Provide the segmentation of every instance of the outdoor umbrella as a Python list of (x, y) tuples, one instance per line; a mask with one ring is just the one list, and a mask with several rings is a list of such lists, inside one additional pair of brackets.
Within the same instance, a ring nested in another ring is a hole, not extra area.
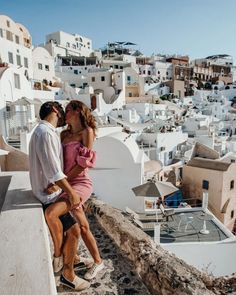
[(169, 195), (179, 190), (179, 189), (175, 187), (172, 183), (168, 182), (156, 181), (157, 182), (149, 181), (145, 183), (136, 187), (132, 188), (133, 191), (136, 196), (149, 197), (156, 197), (156, 198), (160, 197), (164, 197)]

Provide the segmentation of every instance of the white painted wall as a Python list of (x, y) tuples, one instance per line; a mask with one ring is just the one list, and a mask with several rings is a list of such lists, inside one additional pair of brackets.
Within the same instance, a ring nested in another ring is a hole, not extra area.
[[(49, 81), (53, 81), (55, 79), (54, 60), (53, 58), (45, 48), (41, 47), (38, 47), (34, 48), (32, 53), (33, 67), (33, 79), (43, 81), (41, 80), (46, 79), (49, 83)], [(42, 69), (39, 69), (39, 64), (43, 65), (42, 66)], [(47, 70), (47, 66), (48, 68), (50, 70)]]
[(131, 137), (127, 138), (127, 133), (114, 133), (107, 136), (98, 138), (95, 142), (94, 148), (97, 152), (97, 161), (96, 168), (90, 170), (90, 174), (92, 177), (94, 185), (94, 191), (97, 197), (100, 199), (116, 208), (124, 210), (126, 206), (127, 206), (136, 211), (143, 212), (144, 203), (143, 202), (143, 198), (139, 198), (134, 195), (131, 189), (133, 187), (141, 184), (143, 172), (143, 152), (139, 150), (137, 144)]
[(236, 253), (235, 249), (236, 247), (236, 243), (234, 242), (232, 243), (226, 243), (216, 244), (206, 243), (186, 244), (180, 243), (164, 244), (160, 244), (163, 248), (171, 252), (183, 260), (190, 265), (191, 265), (202, 271), (207, 271), (208, 274), (212, 274), (216, 277), (230, 275), (236, 271), (236, 266), (234, 262), (236, 259)]

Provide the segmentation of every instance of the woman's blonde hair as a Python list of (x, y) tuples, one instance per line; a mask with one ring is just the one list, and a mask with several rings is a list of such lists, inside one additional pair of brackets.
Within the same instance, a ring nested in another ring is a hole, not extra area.
[[(79, 115), (82, 127), (86, 128), (89, 127), (93, 129), (94, 136), (96, 135), (97, 125), (95, 117), (92, 114), (90, 109), (82, 102), (78, 100), (71, 100), (66, 107), (66, 109), (69, 105), (74, 111), (76, 110), (80, 110)], [(70, 128), (69, 125), (68, 127)]]

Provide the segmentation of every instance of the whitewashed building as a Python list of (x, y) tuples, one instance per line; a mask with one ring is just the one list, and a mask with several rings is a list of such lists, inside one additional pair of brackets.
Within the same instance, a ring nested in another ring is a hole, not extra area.
[(48, 85), (51, 82), (49, 81), (53, 82), (55, 78), (54, 60), (53, 58), (45, 48), (41, 47), (37, 47), (35, 48), (34, 48), (32, 53), (33, 67), (33, 79), (36, 83), (37, 81), (41, 82), (44, 80), (48, 81)]
[(17, 69), (21, 68), (24, 74), (28, 79), (32, 78), (33, 74), (32, 61), (32, 43), (31, 36), (26, 28), (21, 24), (17, 23), (7, 16), (3, 15), (0, 15), (0, 63), (5, 63), (9, 66), (13, 67)]
[(59, 31), (57, 32), (51, 33), (46, 36), (46, 43), (44, 46), (49, 52), (53, 57), (62, 56), (89, 56), (92, 52), (92, 40), (86, 37), (82, 36), (78, 34), (70, 34), (65, 32)]

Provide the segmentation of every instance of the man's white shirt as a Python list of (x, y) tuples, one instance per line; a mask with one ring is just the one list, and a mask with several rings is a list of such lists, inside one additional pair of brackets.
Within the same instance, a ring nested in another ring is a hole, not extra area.
[(32, 190), (35, 195), (42, 203), (46, 204), (54, 202), (58, 197), (62, 190), (56, 192), (49, 195), (46, 193), (44, 191), (50, 183), (53, 183), (66, 177), (66, 176), (63, 172), (63, 155), (61, 143), (55, 127), (46, 121), (42, 120), (36, 128), (33, 133), (30, 141), (29, 148), (30, 178)]

